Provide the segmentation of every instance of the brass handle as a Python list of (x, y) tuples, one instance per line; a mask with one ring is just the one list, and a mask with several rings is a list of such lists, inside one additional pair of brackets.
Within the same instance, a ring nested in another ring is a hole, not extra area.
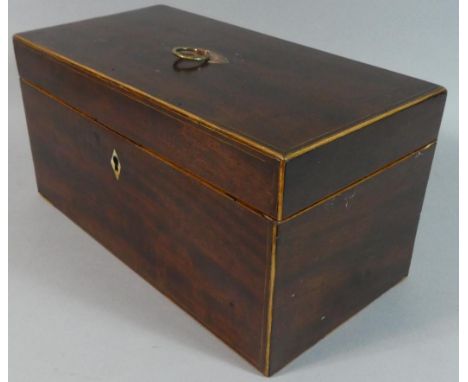
[(210, 58), (210, 53), (207, 49), (188, 47), (184, 47), (181, 46), (172, 48), (172, 53), (180, 59), (184, 60), (193, 61), (200, 63), (208, 61)]

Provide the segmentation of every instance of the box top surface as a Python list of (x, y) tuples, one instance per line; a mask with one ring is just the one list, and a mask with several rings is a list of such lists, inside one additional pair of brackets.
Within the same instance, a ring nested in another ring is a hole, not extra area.
[[(287, 157), (360, 124), (378, 117), (440, 90), (437, 85), (303, 46), (165, 6), (155, 6), (147, 8), (24, 33), (18, 36), (48, 53), (97, 77), (110, 82), (124, 90), (138, 95), (227, 135), (279, 157)], [(208, 64), (193, 70), (178, 70), (173, 66), (177, 59), (172, 53), (172, 47), (185, 46), (204, 48), (220, 53), (230, 61), (226, 64)]]

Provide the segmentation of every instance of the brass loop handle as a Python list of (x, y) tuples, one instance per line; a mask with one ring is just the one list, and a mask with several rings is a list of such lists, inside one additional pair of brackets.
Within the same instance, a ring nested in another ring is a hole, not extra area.
[(208, 50), (200, 48), (186, 47), (179, 46), (172, 49), (172, 53), (177, 57), (182, 60), (195, 61), (200, 63), (208, 61), (210, 58), (210, 54)]

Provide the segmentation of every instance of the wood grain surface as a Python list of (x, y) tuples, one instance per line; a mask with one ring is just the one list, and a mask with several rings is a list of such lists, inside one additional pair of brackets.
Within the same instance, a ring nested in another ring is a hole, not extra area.
[(292, 219), (279, 224), (276, 255), (276, 270), (273, 306), (270, 373), (275, 372), (384, 292), (397, 283), (408, 274), (417, 227), (435, 146), (431, 145), (416, 152), (369, 178), (327, 199)]
[(374, 123), (353, 133), (324, 145), (286, 162), (283, 210), (282, 217), (286, 218), (325, 197), (330, 195), (392, 162), (437, 139), (447, 93), (441, 93), (420, 103)]
[(92, 118), (104, 124), (119, 133), (155, 152), (172, 162), (243, 202), (269, 216), (276, 217), (277, 205), (279, 160), (207, 129), (203, 129), (195, 123), (172, 114), (157, 106), (149, 104), (138, 98), (124, 94), (118, 88), (112, 87), (51, 58), (15, 41), (15, 48), (20, 76), (47, 91)]
[[(138, 10), (22, 33), (20, 37), (56, 53), (84, 71), (97, 74), (132, 94), (136, 91), (150, 102), (165, 105), (217, 126), (226, 134), (236, 134), (249, 141), (285, 154), (379, 114), (436, 89), (437, 85), (324, 52), (275, 38), (166, 6), (155, 6)], [(175, 58), (171, 52), (172, 48), (181, 45), (207, 48), (223, 54), (228, 58), (229, 64), (211, 64), (194, 71), (178, 71), (173, 68)]]

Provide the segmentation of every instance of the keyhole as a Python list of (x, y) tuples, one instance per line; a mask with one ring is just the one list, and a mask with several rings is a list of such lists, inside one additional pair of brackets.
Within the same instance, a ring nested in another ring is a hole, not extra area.
[(115, 156), (113, 157), (112, 157), (114, 165), (114, 171), (118, 171), (119, 169), (119, 162), (117, 157)]
[(121, 170), (121, 166), (119, 158), (115, 149), (114, 149), (111, 157), (111, 161), (110, 162), (116, 179), (118, 180), (120, 175)]

